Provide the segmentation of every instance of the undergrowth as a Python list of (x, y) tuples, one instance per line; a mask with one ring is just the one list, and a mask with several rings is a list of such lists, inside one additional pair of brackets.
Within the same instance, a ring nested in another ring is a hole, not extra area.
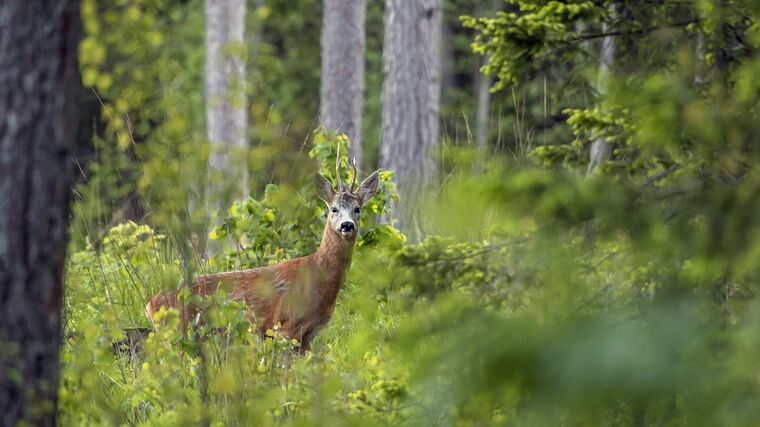
[[(304, 356), (275, 327), (260, 337), (244, 315), (243, 307), (222, 293), (202, 301), (208, 322), (195, 322), (186, 333), (179, 332), (177, 312), (162, 310), (160, 326), (132, 351), (113, 344), (150, 325), (143, 312), (146, 301), (161, 289), (179, 289), (193, 274), (266, 265), (311, 252), (318, 244), (325, 214), (308, 183), (298, 190), (270, 185), (262, 197), (237, 201), (218, 217), (211, 237), (223, 241), (222, 250), (210, 255), (188, 252), (181, 236), (132, 222), (118, 225), (69, 256), (66, 280), (65, 330), (60, 394), (61, 422), (65, 425), (565, 425), (751, 425), (759, 416), (756, 356), (760, 343), (756, 327), (760, 309), (754, 297), (754, 267), (747, 263), (730, 278), (710, 273), (721, 258), (704, 256), (703, 247), (684, 237), (687, 229), (696, 243), (705, 232), (704, 220), (658, 221), (673, 210), (673, 200), (656, 197), (657, 188), (565, 171), (547, 171), (515, 162), (508, 170), (492, 164), (481, 177), (455, 176), (426, 207), (432, 229), (441, 233), (412, 244), (392, 226), (377, 221), (397, 199), (391, 172), (383, 171), (378, 196), (365, 210), (353, 263), (332, 319)], [(336, 134), (320, 134), (311, 153), (329, 176), (336, 143), (348, 143)], [(698, 213), (704, 205), (685, 205)], [(729, 255), (747, 259), (749, 252)]]

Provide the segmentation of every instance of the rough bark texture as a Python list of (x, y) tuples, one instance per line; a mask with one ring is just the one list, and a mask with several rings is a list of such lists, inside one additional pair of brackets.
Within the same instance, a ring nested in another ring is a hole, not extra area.
[(207, 207), (212, 210), (227, 207), (231, 199), (247, 195), (247, 171), (244, 155), (247, 144), (246, 132), (247, 126), (247, 107), (244, 81), (245, 75), (244, 34), (245, 26), (246, 4), (245, 0), (205, 0), (206, 32), (206, 61), (205, 65), (207, 137), (211, 145), (208, 163)]
[[(614, 63), (615, 51), (615, 36), (607, 36), (603, 38), (598, 73), (597, 92), (601, 97), (607, 92), (607, 81), (610, 69)], [(600, 137), (593, 142), (591, 148), (589, 165), (587, 170), (587, 174), (591, 174), (597, 167), (607, 161), (611, 157), (612, 147), (605, 139)], [(602, 32), (608, 31), (607, 24), (603, 24)], [(615, 12), (614, 6), (612, 6), (612, 11), (613, 17)]]
[(348, 154), (360, 164), (362, 159), (362, 119), (364, 103), (365, 45), (365, 28), (366, 0), (323, 0), (323, 23), (321, 39), (321, 58), (320, 119), (323, 125), (330, 129), (338, 130), (348, 136), (352, 144)]
[(380, 157), (380, 167), (396, 171), (396, 181), (402, 198), (395, 214), (399, 227), (414, 239), (420, 237), (421, 232), (415, 209), (419, 204), (416, 199), (422, 189), (434, 182), (437, 171), (434, 149), (438, 146), (440, 90), (440, 52), (442, 13), (440, 0), (385, 0), (385, 27), (383, 61), (384, 81), (382, 95), (382, 127)]
[(75, 64), (76, 42), (71, 35), (78, 20), (78, 3), (72, 0), (2, 0), (0, 7), (0, 425), (55, 425), (59, 374), (59, 349), (61, 337), (62, 278), (67, 240), (69, 201), (74, 172), (71, 156), (76, 144), (71, 134), (77, 120), (71, 113), (76, 110), (65, 105), (73, 97), (76, 74)]

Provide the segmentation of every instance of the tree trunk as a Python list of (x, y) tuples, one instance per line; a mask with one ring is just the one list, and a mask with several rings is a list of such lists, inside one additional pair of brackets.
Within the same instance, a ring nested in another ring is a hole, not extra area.
[[(488, 59), (485, 55), (479, 64), (476, 83), (476, 102), (475, 141), (478, 148), (478, 155), (474, 168), (476, 172), (481, 172), (489, 157), (489, 140), (491, 124), (491, 94), (490, 89), (494, 83), (494, 76), (481, 73), (479, 69), (488, 63)], [(491, 0), (490, 8), (487, 12), (493, 16), (505, 6), (501, 0)]]
[(323, 125), (329, 129), (337, 130), (347, 135), (352, 144), (348, 154), (360, 163), (362, 159), (362, 121), (364, 102), (365, 32), (366, 0), (323, 0), (323, 23), (321, 39), (321, 75), (320, 98), (320, 119)]
[(0, 7), (0, 425), (55, 425), (59, 376), (59, 350), (61, 339), (62, 278), (68, 234), (69, 201), (74, 174), (71, 157), (76, 144), (72, 136), (77, 121), (73, 114), (76, 109), (66, 105), (74, 98), (76, 79), (76, 39), (79, 9), (75, 0), (2, 0)]
[(205, 0), (206, 30), (206, 62), (205, 66), (207, 135), (211, 148), (208, 160), (208, 180), (206, 201), (209, 210), (226, 208), (233, 198), (248, 195), (246, 158), (247, 103), (245, 89), (245, 56), (244, 37), (246, 6), (246, 0)]
[[(477, 146), (484, 154), (487, 149), (488, 130), (489, 126), (491, 97), (490, 89), (493, 84), (493, 76), (480, 73), (477, 83), (477, 89), (476, 98), (477, 96), (476, 111), (475, 136)], [(484, 58), (481, 65), (485, 65), (488, 60)]]
[(396, 182), (402, 199), (394, 214), (398, 226), (413, 239), (421, 237), (422, 231), (418, 220), (416, 199), (424, 188), (434, 183), (437, 171), (434, 149), (438, 146), (440, 89), (440, 53), (442, 12), (440, 0), (386, 0), (385, 6), (384, 67), (384, 77), (382, 97), (382, 125), (380, 163), (382, 168), (395, 171)]
[[(490, 89), (494, 81), (493, 75), (486, 75), (482, 73), (478, 73), (478, 77), (476, 88), (476, 112), (475, 135), (476, 143), (483, 156), (487, 156), (490, 113), (491, 99)], [(500, 2), (496, 0), (492, 0), (490, 6), (489, 14), (493, 15), (502, 8)], [(484, 56), (481, 61), (481, 67), (487, 64), (488, 58)]]
[[(603, 96), (606, 94), (610, 69), (614, 63), (615, 51), (615, 36), (607, 36), (603, 38), (600, 56), (600, 60), (597, 79), (597, 91), (599, 96)], [(605, 139), (600, 137), (593, 141), (590, 154), (590, 160), (587, 171), (587, 175), (591, 174), (597, 167), (610, 159), (612, 151), (612, 147)], [(602, 28), (602, 32), (608, 32), (608, 25), (605, 23)], [(611, 11), (611, 17), (615, 16), (615, 9), (613, 4)]]
[(704, 83), (705, 79), (705, 68), (703, 58), (704, 58), (705, 50), (704, 36), (701, 28), (697, 28), (696, 34), (695, 53), (695, 73), (694, 80), (695, 84), (700, 84)]

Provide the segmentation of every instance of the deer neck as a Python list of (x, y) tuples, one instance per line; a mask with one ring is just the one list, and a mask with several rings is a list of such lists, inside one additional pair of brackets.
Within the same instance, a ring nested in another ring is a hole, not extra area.
[(338, 288), (342, 286), (351, 263), (352, 255), (356, 240), (356, 237), (348, 239), (341, 237), (327, 223), (325, 228), (320, 246), (314, 255), (314, 259), (318, 267), (322, 270), (328, 286)]

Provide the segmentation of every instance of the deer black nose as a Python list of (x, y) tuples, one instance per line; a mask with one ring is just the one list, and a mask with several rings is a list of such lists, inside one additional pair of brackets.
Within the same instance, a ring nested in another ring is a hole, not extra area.
[(354, 230), (355, 226), (353, 222), (346, 221), (346, 222), (341, 223), (340, 227), (340, 231), (343, 232), (349, 232)]

